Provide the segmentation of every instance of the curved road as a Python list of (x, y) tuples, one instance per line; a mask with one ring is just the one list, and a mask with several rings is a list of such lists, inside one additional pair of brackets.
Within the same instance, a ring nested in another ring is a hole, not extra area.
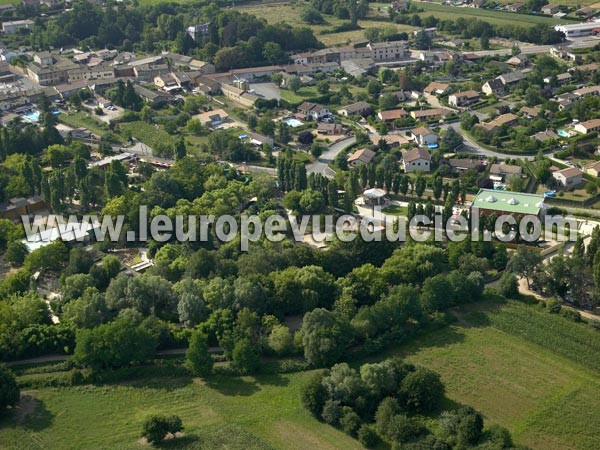
[(336, 156), (342, 151), (356, 143), (356, 137), (351, 136), (334, 143), (328, 146), (328, 150), (323, 153), (316, 162), (307, 165), (307, 173), (319, 173), (328, 178), (334, 178), (335, 172), (327, 166), (328, 164), (333, 162)]

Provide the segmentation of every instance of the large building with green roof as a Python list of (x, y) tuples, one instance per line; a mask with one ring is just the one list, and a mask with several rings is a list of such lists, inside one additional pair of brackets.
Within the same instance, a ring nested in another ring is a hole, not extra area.
[(543, 216), (547, 206), (544, 202), (544, 197), (543, 195), (486, 189), (481, 189), (472, 201), (471, 210), (477, 209), (479, 214), (500, 216), (505, 215), (512, 215), (516, 217), (521, 217), (527, 215)]

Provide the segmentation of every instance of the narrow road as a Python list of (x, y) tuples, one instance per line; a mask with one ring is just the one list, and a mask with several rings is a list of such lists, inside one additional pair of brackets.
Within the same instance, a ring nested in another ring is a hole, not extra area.
[(328, 148), (328, 150), (323, 153), (316, 162), (307, 165), (307, 173), (319, 173), (328, 178), (332, 178), (335, 176), (335, 172), (327, 166), (328, 164), (333, 162), (336, 156), (342, 151), (346, 149), (355, 143), (356, 143), (356, 137), (352, 136), (331, 144)]

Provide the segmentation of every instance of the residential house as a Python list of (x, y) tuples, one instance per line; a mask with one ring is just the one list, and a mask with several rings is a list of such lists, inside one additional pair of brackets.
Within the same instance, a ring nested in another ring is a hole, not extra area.
[(452, 94), (448, 97), (448, 103), (453, 106), (458, 107), (464, 107), (478, 102), (480, 97), (479, 98), (479, 93), (473, 90), (466, 91), (460, 92)]
[(592, 119), (592, 120), (581, 122), (574, 126), (574, 130), (579, 132), (583, 134), (587, 134), (592, 132), (595, 131), (600, 131), (600, 119)]
[(579, 97), (592, 96), (599, 96), (600, 94), (600, 85), (596, 85), (594, 86), (588, 86), (581, 88), (577, 89), (572, 93), (575, 95)]
[(600, 161), (597, 161), (585, 167), (585, 172), (588, 174), (593, 176), (597, 178), (600, 176)]
[(437, 144), (438, 140), (437, 134), (425, 127), (421, 126), (412, 130), (411, 133), (412, 138), (417, 144), (421, 146), (425, 146)]
[(521, 71), (517, 70), (515, 71), (506, 73), (497, 77), (505, 86), (516, 83), (526, 78), (526, 74)]
[(525, 7), (525, 3), (521, 2), (515, 2), (517, 3), (510, 4), (506, 6), (506, 10), (512, 12), (519, 12), (523, 11)]
[(258, 147), (262, 147), (263, 145), (267, 145), (271, 147), (273, 147), (274, 143), (274, 139), (268, 136), (265, 136), (261, 134), (254, 132), (249, 132), (248, 135), (251, 144)]
[(371, 114), (373, 111), (373, 107), (368, 103), (364, 101), (361, 101), (348, 105), (338, 110), (337, 113), (346, 117), (357, 115), (365, 116)]
[(376, 153), (369, 149), (359, 149), (349, 156), (347, 161), (350, 168), (355, 168), (362, 165), (368, 165), (376, 155)]
[(493, 78), (495, 79), (490, 80), (483, 85), (481, 90), (487, 95), (501, 95), (504, 93), (505, 87), (504, 83), (498, 78)]
[(507, 65), (513, 68), (522, 68), (527, 67), (530, 63), (528, 58), (524, 55), (515, 55), (508, 59), (506, 62)]
[(370, 57), (375, 61), (385, 61), (398, 60), (406, 58), (408, 50), (408, 41), (393, 41), (391, 42), (370, 43), (366, 46), (371, 52)]
[(507, 177), (517, 175), (522, 177), (522, 167), (518, 165), (510, 165), (503, 163), (495, 163), (490, 166), (489, 175), (490, 179), (494, 181), (505, 181)]
[(560, 5), (558, 4), (548, 4), (543, 6), (542, 6), (541, 10), (540, 10), (542, 14), (548, 15), (552, 15), (555, 14), (560, 11)]
[(228, 120), (229, 116), (222, 108), (214, 110), (195, 115), (194, 118), (200, 121), (201, 125), (205, 126), (216, 127), (220, 125), (224, 122)]
[(570, 48), (563, 46), (554, 46), (549, 49), (549, 54), (554, 57), (558, 59), (569, 61), (573, 61), (573, 62), (577, 61), (578, 57)]
[(5, 35), (12, 35), (17, 34), (21, 30), (33, 30), (34, 26), (34, 22), (31, 20), (18, 20), (14, 21), (8, 21), (2, 23), (2, 29)]
[(574, 13), (578, 18), (583, 19), (588, 19), (595, 15), (598, 11), (597, 9), (590, 7), (585, 7), (578, 10)]
[(158, 88), (167, 92), (172, 92), (170, 91), (181, 89), (177, 83), (170, 73), (154, 77), (154, 85)]
[(36, 195), (28, 198), (18, 197), (12, 198), (5, 202), (0, 204), (0, 217), (6, 219), (17, 222), (21, 220), (21, 215), (29, 216), (44, 210), (49, 210), (48, 205), (46, 204), (41, 196)]
[(430, 27), (432, 28), (424, 28), (419, 30), (415, 30), (411, 33), (413, 33), (413, 36), (417, 36), (418, 33), (423, 32), (428, 36), (433, 39), (436, 35), (436, 31), (438, 30), (434, 27)]
[(531, 119), (533, 119), (539, 116), (541, 112), (541, 107), (538, 106), (532, 107), (523, 106), (520, 110), (524, 117)]
[(327, 107), (315, 103), (307, 102), (303, 102), (298, 108), (300, 115), (306, 120), (311, 119), (317, 121), (330, 114), (330, 112)]
[(560, 136), (550, 129), (546, 129), (548, 130), (538, 132), (532, 136), (535, 139), (541, 142), (545, 142), (549, 140), (553, 140), (558, 141), (560, 140)]
[(169, 102), (172, 98), (172, 96), (165, 92), (157, 92), (137, 84), (134, 84), (134, 91), (146, 102), (153, 105), (157, 105)]
[(418, 121), (427, 121), (439, 120), (444, 118), (454, 112), (450, 109), (444, 108), (432, 108), (434, 109), (416, 110), (411, 112), (411, 117)]
[(317, 128), (317, 132), (322, 135), (341, 135), (343, 132), (343, 127), (341, 124), (320, 122)]
[(390, 133), (385, 135), (374, 134), (370, 134), (369, 138), (373, 145), (379, 146), (383, 141), (388, 147), (399, 147), (403, 145), (407, 145), (412, 142), (406, 137), (399, 134)]
[(451, 168), (451, 172), (456, 173), (460, 173), (465, 172), (468, 170), (474, 170), (478, 172), (483, 170), (484, 165), (482, 161), (477, 159), (451, 158), (442, 162), (447, 165)]
[(378, 113), (378, 118), (387, 124), (391, 124), (396, 120), (408, 117), (408, 113), (403, 109), (395, 109), (391, 110), (382, 111)]
[(577, 168), (573, 167), (569, 167), (553, 172), (552, 174), (553, 178), (557, 180), (560, 185), (567, 188), (576, 186), (582, 183), (583, 179), (583, 172)]
[(358, 79), (362, 77), (367, 75), (375, 67), (375, 61), (371, 58), (355, 58), (353, 59), (345, 60), (341, 61), (340, 65), (346, 73)]
[(426, 94), (435, 95), (443, 95), (449, 92), (450, 85), (446, 83), (435, 82), (432, 82), (424, 89), (423, 93), (424, 91)]
[(511, 113), (503, 114), (488, 122), (479, 124), (477, 125), (482, 127), (489, 132), (493, 132), (498, 130), (504, 126), (511, 126), (517, 123), (518, 119), (517, 115)]
[[(556, 81), (558, 85), (562, 85), (567, 83), (571, 81), (572, 77), (571, 73), (567, 72), (556, 75)], [(554, 77), (548, 76), (543, 79), (544, 83), (549, 84), (553, 82)]]
[(207, 35), (209, 33), (210, 21), (205, 23), (199, 24), (187, 27), (186, 32), (194, 41), (198, 40), (203, 36)]
[(414, 172), (420, 170), (426, 172), (430, 172), (431, 157), (430, 153), (426, 149), (418, 147), (418, 148), (404, 152), (402, 158), (402, 166), (403, 170), (407, 173)]
[(221, 91), (225, 97), (240, 104), (248, 107), (252, 107), (259, 98), (259, 97), (246, 91), (246, 88), (241, 88), (227, 84), (221, 84)]

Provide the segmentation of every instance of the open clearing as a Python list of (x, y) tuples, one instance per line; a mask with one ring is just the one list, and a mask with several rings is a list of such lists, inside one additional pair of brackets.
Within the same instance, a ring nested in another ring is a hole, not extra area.
[[(586, 325), (573, 322), (535, 307), (513, 302), (502, 305), (489, 301), (458, 310), (459, 321), (453, 326), (428, 334), (377, 359), (396, 354), (404, 356), (408, 361), (430, 367), (440, 373), (447, 387), (448, 404), (467, 403), (482, 412), (489, 423), (494, 422), (509, 428), (518, 443), (545, 450), (595, 450), (600, 439), (600, 381), (596, 370), (599, 334)], [(36, 411), (16, 412), (0, 420), (0, 440), (3, 450), (44, 448), (63, 449), (145, 449), (138, 442), (141, 420), (152, 413), (178, 414), (185, 425), (186, 438), (165, 447), (183, 449), (337, 449), (361, 448), (358, 443), (341, 432), (313, 419), (301, 406), (300, 391), (313, 372), (292, 374), (251, 377), (215, 377), (206, 383), (188, 378), (159, 378), (119, 384), (31, 390), (27, 393), (39, 401)], [(574, 333), (581, 337), (567, 347), (555, 348), (560, 339), (571, 339)]]
[(270, 3), (268, 4), (253, 4), (246, 6), (240, 6), (236, 8), (240, 11), (255, 15), (260, 18), (264, 19), (269, 23), (285, 22), (295, 26), (304, 26), (312, 29), (316, 37), (327, 46), (346, 44), (357, 41), (364, 40), (364, 29), (372, 27), (387, 27), (394, 26), (399, 32), (404, 31), (408, 32), (417, 28), (411, 26), (394, 24), (384, 17), (379, 20), (362, 20), (358, 22), (359, 26), (363, 29), (336, 33), (322, 34), (323, 31), (330, 30), (334, 27), (348, 22), (329, 15), (323, 15), (327, 24), (317, 25), (308, 25), (301, 20), (300, 16), (305, 7), (305, 4), (279, 3)]

